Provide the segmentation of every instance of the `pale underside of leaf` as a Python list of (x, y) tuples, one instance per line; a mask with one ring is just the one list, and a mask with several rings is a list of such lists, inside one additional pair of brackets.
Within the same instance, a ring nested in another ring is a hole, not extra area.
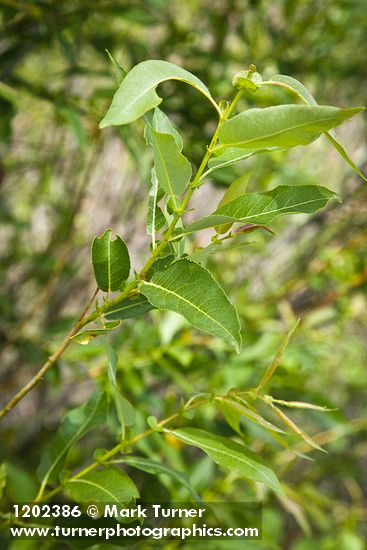
[(127, 74), (114, 96), (112, 103), (106, 115), (100, 124), (100, 129), (112, 125), (117, 125), (126, 124), (135, 120), (151, 109), (158, 106), (162, 100), (157, 94), (155, 90), (158, 85), (167, 80), (176, 80), (181, 81), (192, 86), (203, 94), (212, 104), (220, 115), (220, 109), (212, 97), (207, 87), (195, 76), (184, 69), (166, 61), (156, 60), (148, 60), (137, 65)]

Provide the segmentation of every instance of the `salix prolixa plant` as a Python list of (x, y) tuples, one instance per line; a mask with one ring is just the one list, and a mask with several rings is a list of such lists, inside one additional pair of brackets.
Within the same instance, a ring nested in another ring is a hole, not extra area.
[[(147, 230), (152, 239), (146, 262), (139, 272), (131, 269), (128, 247), (121, 236), (114, 237), (111, 228), (93, 240), (92, 262), (99, 293), (104, 293), (91, 314), (87, 313), (95, 296), (58, 349), (29, 384), (18, 393), (3, 411), (3, 416), (36, 384), (72, 342), (86, 344), (92, 339), (116, 330), (124, 320), (138, 317), (155, 308), (175, 312), (182, 316), (195, 328), (222, 339), (238, 351), (241, 345), (241, 328), (235, 306), (205, 266), (207, 255), (225, 248), (223, 241), (236, 240), (250, 231), (266, 229), (272, 231), (271, 224), (276, 218), (288, 214), (312, 214), (339, 196), (334, 192), (319, 185), (281, 185), (269, 191), (247, 192), (245, 179), (241, 178), (228, 187), (216, 209), (202, 218), (186, 223), (186, 216), (193, 193), (207, 182), (213, 172), (267, 151), (282, 151), (297, 146), (305, 146), (324, 135), (354, 170), (365, 180), (332, 130), (360, 112), (363, 108), (343, 108), (319, 105), (304, 86), (292, 78), (279, 74), (264, 82), (254, 66), (237, 74), (233, 80), (234, 92), (232, 101), (223, 100), (217, 103), (204, 83), (184, 69), (166, 61), (150, 60), (137, 65), (127, 74), (115, 64), (118, 71), (119, 87), (99, 127), (126, 125), (143, 118), (145, 139), (153, 154), (151, 186), (147, 200)], [(312, 404), (282, 401), (264, 394), (263, 389), (276, 368), (289, 338), (289, 333), (275, 359), (256, 388), (246, 391), (232, 391), (225, 395), (199, 394), (193, 396), (172, 415), (164, 420), (148, 419), (149, 430), (134, 434), (134, 408), (119, 391), (116, 375), (117, 355), (106, 339), (108, 352), (109, 399), (104, 395), (93, 396), (89, 402), (66, 415), (50, 451), (44, 455), (39, 470), (41, 485), (38, 500), (49, 498), (64, 488), (73, 499), (86, 500), (103, 498), (103, 486), (113, 487), (119, 500), (126, 502), (138, 496), (137, 488), (122, 470), (110, 466), (116, 454), (121, 462), (146, 471), (171, 474), (182, 483), (186, 482), (161, 464), (122, 453), (153, 432), (164, 432), (186, 444), (200, 448), (218, 464), (250, 480), (262, 483), (281, 495), (283, 489), (274, 472), (242, 443), (192, 427), (169, 429), (176, 419), (184, 418), (189, 422), (191, 410), (214, 402), (233, 429), (241, 436), (239, 420), (242, 416), (264, 428), (281, 443), (287, 446), (280, 428), (262, 417), (255, 406), (257, 399), (268, 405), (282, 423), (315, 447), (320, 447), (289, 419), (279, 406), (321, 409)], [(194, 167), (183, 153), (183, 138), (160, 107), (162, 100), (155, 89), (166, 80), (178, 80), (193, 87), (212, 105), (217, 125), (199, 166)], [(84, 433), (104, 422), (111, 395), (120, 427), (119, 440), (114, 448), (99, 455), (95, 462), (72, 477), (63, 475), (62, 484), (45, 493), (46, 485), (55, 483), (63, 469), (69, 449)], [(253, 93), (265, 86), (281, 86), (291, 91), (303, 104), (292, 103), (237, 111), (238, 102), (243, 95)], [(213, 230), (212, 242), (205, 248), (187, 252), (185, 245), (190, 236), (208, 228)]]

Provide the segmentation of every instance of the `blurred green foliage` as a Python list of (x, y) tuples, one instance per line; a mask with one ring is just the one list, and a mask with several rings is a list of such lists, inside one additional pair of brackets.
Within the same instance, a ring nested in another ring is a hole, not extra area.
[[(142, 265), (141, 251), (149, 241), (142, 231), (150, 168), (139, 124), (101, 134), (97, 127), (116, 85), (106, 48), (126, 69), (149, 57), (173, 61), (194, 72), (208, 85), (214, 97), (230, 97), (232, 74), (254, 63), (263, 74), (286, 73), (306, 83), (321, 104), (356, 105), (363, 102), (367, 76), (365, 57), (366, 9), (363, 0), (349, 1), (186, 1), (34, 1), (0, 0), (1, 41), (0, 46), (0, 184), (1, 330), (1, 393), (4, 400), (33, 375), (93, 292), (92, 271), (89, 262), (89, 244), (95, 233), (110, 226), (116, 228), (133, 249), (135, 264)], [(179, 400), (194, 391), (245, 389), (256, 386), (278, 348), (283, 334), (298, 316), (302, 320), (267, 391), (279, 399), (304, 401), (329, 406), (333, 412), (298, 411), (290, 416), (329, 450), (328, 454), (316, 452), (294, 438), (297, 449), (312, 456), (313, 462), (296, 457), (270, 439), (265, 431), (243, 419), (242, 428), (246, 444), (266, 458), (290, 489), (293, 501), (281, 501), (238, 478), (219, 470), (206, 456), (156, 435), (137, 444), (139, 453), (185, 473), (195, 491), (208, 500), (264, 499), (264, 542), (240, 547), (301, 550), (363, 549), (366, 535), (365, 512), (367, 446), (366, 442), (367, 270), (366, 188), (320, 139), (309, 151), (265, 155), (222, 174), (200, 196), (196, 207), (201, 208), (224, 186), (246, 170), (252, 170), (251, 190), (279, 183), (319, 183), (341, 192), (344, 205), (336, 204), (312, 218), (276, 222), (277, 235), (256, 234), (253, 245), (227, 255), (216, 255), (209, 265), (239, 307), (245, 345), (237, 356), (220, 342), (196, 332), (172, 314), (153, 311), (143, 319), (128, 321), (112, 342), (119, 355), (117, 381), (131, 402), (138, 405), (137, 431), (144, 429), (147, 415), (163, 418), (176, 410)], [(95, 384), (105, 387), (107, 365), (104, 344), (97, 340), (86, 347), (73, 345), (39, 388), (2, 424), (2, 453), (7, 479), (3, 501), (30, 499), (36, 490), (36, 473), (41, 451), (46, 451), (63, 413), (86, 400)], [(213, 128), (213, 110), (196, 92), (177, 84), (163, 85), (164, 108), (185, 134), (184, 150), (196, 160), (200, 158)], [(163, 500), (188, 499), (187, 489), (166, 476), (155, 477), (127, 467), (142, 492), (149, 490)], [(74, 447), (67, 466), (71, 470), (92, 460), (93, 449), (113, 447), (115, 437), (99, 428)], [(358, 163), (366, 162), (366, 134), (362, 122), (351, 123), (341, 136)], [(191, 424), (228, 435), (234, 433), (214, 406), (200, 409)], [(256, 98), (263, 106), (284, 101), (284, 95), (262, 91)], [(112, 433), (118, 429), (112, 417), (109, 427)], [(204, 548), (228, 548), (209, 543)]]

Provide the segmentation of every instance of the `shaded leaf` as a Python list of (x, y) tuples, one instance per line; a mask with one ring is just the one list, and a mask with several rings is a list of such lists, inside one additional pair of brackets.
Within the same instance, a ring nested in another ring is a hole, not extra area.
[(135, 484), (125, 472), (116, 468), (107, 468), (91, 472), (78, 479), (71, 479), (65, 483), (65, 488), (70, 497), (77, 502), (83, 503), (93, 501), (93, 502), (108, 503), (124, 505), (139, 497), (139, 492)]
[(111, 319), (116, 319), (123, 320), (131, 318), (135, 318), (143, 315), (155, 307), (148, 301), (146, 297), (142, 295), (138, 295), (133, 297), (124, 299), (117, 304), (111, 307), (105, 314), (106, 318)]
[[(251, 173), (248, 173), (241, 176), (232, 182), (232, 184), (228, 187), (219, 203), (218, 204), (217, 209), (240, 197), (245, 194), (247, 189), (248, 183)], [(226, 233), (232, 227), (232, 222), (227, 224), (219, 225), (215, 227), (216, 233), (221, 234)]]
[(38, 469), (38, 476), (42, 481), (42, 485), (45, 486), (47, 482), (52, 482), (56, 480), (65, 463), (69, 451), (76, 442), (92, 429), (106, 421), (107, 407), (107, 403), (104, 395), (97, 396), (95, 394), (87, 403), (70, 411), (66, 414), (59, 427), (54, 440), (50, 448), (42, 457), (40, 465)]
[(121, 393), (117, 385), (117, 380), (116, 375), (118, 360), (118, 356), (116, 352), (106, 339), (108, 358), (108, 374), (116, 409), (117, 416), (121, 427), (121, 437), (123, 441), (125, 438), (125, 428), (133, 426), (135, 422), (135, 410), (131, 404)]
[(80, 332), (74, 335), (71, 340), (82, 345), (86, 345), (93, 339), (99, 336), (104, 335), (118, 327), (121, 323), (120, 319), (115, 321), (107, 322), (104, 324), (104, 328), (88, 329)]
[(185, 487), (193, 499), (198, 502), (201, 502), (200, 496), (197, 494), (191, 486), (189, 480), (185, 474), (174, 469), (168, 466), (163, 463), (140, 457), (134, 456), (127, 456), (120, 460), (121, 462), (145, 472), (154, 475), (165, 474)]
[(97, 237), (93, 240), (92, 247), (92, 260), (95, 277), (98, 285), (100, 289), (106, 292), (116, 291), (125, 282), (129, 275), (130, 269), (130, 260), (128, 250), (126, 245), (120, 236), (116, 236), (115, 240), (111, 240), (111, 229), (107, 229), (101, 237)]
[(236, 310), (230, 302), (222, 289), (209, 272), (200, 265), (186, 259), (179, 259), (164, 271), (156, 273), (150, 281), (146, 281), (141, 284), (141, 291), (155, 307), (177, 312), (187, 319), (193, 326), (211, 334), (220, 337), (238, 349), (240, 345), (240, 327)]

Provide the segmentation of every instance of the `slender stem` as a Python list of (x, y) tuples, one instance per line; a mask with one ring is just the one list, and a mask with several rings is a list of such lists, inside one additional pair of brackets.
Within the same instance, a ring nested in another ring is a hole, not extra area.
[(41, 382), (46, 372), (52, 367), (68, 346), (73, 335), (77, 333), (80, 328), (83, 324), (83, 319), (94, 300), (99, 290), (98, 287), (93, 295), (92, 299), (89, 302), (78, 319), (74, 324), (69, 332), (56, 352), (48, 358), (48, 359), (34, 377), (14, 396), (0, 412), (0, 419), (13, 409), (18, 402), (24, 397), (37, 385)]
[[(129, 442), (125, 441), (120, 443), (105, 453), (96, 461), (95, 461), (69, 479), (68, 481), (74, 481), (81, 478), (108, 461), (114, 456), (122, 451), (126, 446), (130, 447), (145, 438), (153, 434), (155, 430), (148, 429), (132, 438)], [(48, 500), (63, 490), (63, 486), (60, 485), (44, 495), (39, 495), (34, 502), (40, 502)], [(184, 408), (185, 412), (199, 407), (210, 402), (212, 398), (210, 396), (199, 401), (188, 402)], [(183, 414), (181, 410), (175, 413), (157, 423), (161, 429), (162, 428), (173, 421), (177, 419)]]
[(243, 90), (239, 90), (227, 110), (222, 113), (219, 119), (213, 136), (196, 174), (189, 186), (178, 209), (175, 211), (173, 219), (162, 240), (152, 252), (151, 255), (135, 279), (128, 284), (125, 288), (118, 296), (111, 300), (107, 300), (103, 307), (96, 309), (90, 316), (85, 316), (91, 304), (89, 304), (81, 316), (69, 332), (60, 346), (54, 354), (50, 356), (37, 373), (8, 403), (0, 412), (0, 419), (12, 410), (16, 404), (28, 394), (34, 387), (40, 383), (44, 375), (55, 363), (64, 352), (69, 345), (72, 337), (82, 328), (87, 324), (94, 321), (104, 313), (111, 307), (132, 295), (142, 280), (146, 277), (148, 272), (152, 265), (169, 243), (178, 221), (182, 217), (195, 189), (200, 185), (200, 179), (212, 154), (218, 138), (218, 133), (221, 125), (228, 117), (232, 112), (238, 101), (243, 94)]

